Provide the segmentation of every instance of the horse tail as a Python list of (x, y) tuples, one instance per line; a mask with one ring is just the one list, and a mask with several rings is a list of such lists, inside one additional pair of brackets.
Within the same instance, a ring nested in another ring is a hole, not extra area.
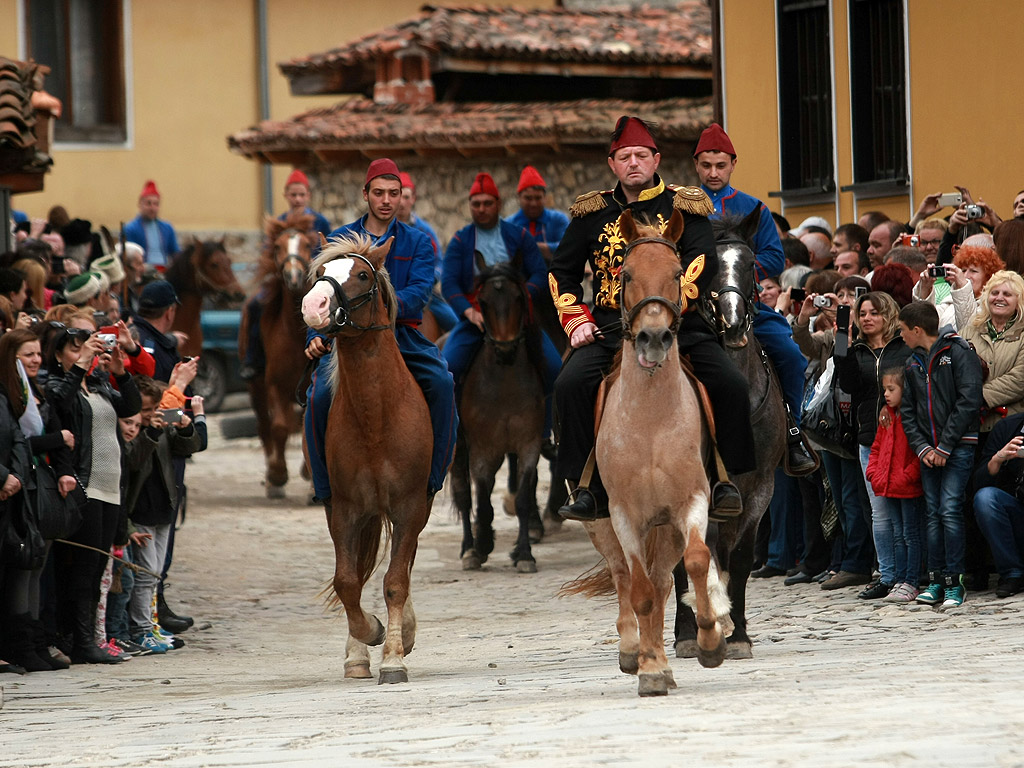
[(560, 597), (579, 594), (589, 597), (613, 596), (616, 592), (611, 571), (604, 559), (574, 580), (564, 583), (557, 593)]

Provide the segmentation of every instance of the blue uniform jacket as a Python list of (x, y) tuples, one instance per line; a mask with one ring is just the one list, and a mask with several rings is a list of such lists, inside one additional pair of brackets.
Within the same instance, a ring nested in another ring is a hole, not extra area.
[[(314, 218), (314, 230), (320, 233), (325, 237), (329, 236), (331, 232), (331, 228), (329, 223), (323, 215), (313, 210), (307, 206), (304, 210), (305, 215), (312, 215)], [(284, 222), (288, 217), (289, 213), (285, 212), (278, 217), (278, 220)]]
[(785, 259), (777, 229), (769, 209), (759, 200), (728, 185), (718, 192), (713, 192), (702, 185), (702, 189), (706, 192), (714, 205), (715, 211), (709, 218), (718, 219), (724, 216), (734, 216), (745, 217), (756, 208), (760, 208), (761, 213), (759, 226), (755, 237), (754, 248), (757, 265), (757, 281), (770, 277), (778, 277), (785, 268)]
[[(569, 217), (563, 212), (549, 208), (545, 208), (542, 215), (535, 221), (537, 234), (533, 235), (537, 243), (547, 245), (553, 254), (557, 248), (569, 224)], [(521, 209), (505, 220), (514, 225), (522, 227), (530, 233), (530, 221)]]
[[(395, 238), (384, 264), (388, 272), (398, 300), (397, 323), (405, 325), (417, 326), (422, 319), (422, 311), (430, 295), (434, 278), (433, 261), (433, 249), (428, 236), (394, 218), (383, 236), (377, 237), (364, 229), (365, 215), (354, 222), (341, 226), (330, 233), (329, 239), (355, 233), (370, 237), (376, 247), (391, 237)], [(314, 336), (326, 337), (321, 333), (310, 329), (307, 333), (307, 345)]]
[[(457, 232), (450, 242), (445, 254), (442, 278), (442, 294), (458, 317), (462, 317), (464, 312), (474, 304), (473, 299), (475, 287), (475, 224), (470, 224)], [(511, 259), (518, 250), (522, 253), (523, 270), (527, 280), (527, 288), (532, 299), (536, 300), (541, 290), (546, 290), (547, 267), (534, 239), (527, 230), (504, 221), (499, 221), (504, 242)]]
[[(172, 257), (179, 252), (179, 248), (174, 228), (167, 222), (157, 219), (156, 221), (160, 235), (163, 250), (167, 258), (168, 265)], [(148, 249), (142, 217), (139, 215), (125, 226), (125, 237), (127, 241), (135, 243), (144, 249)]]

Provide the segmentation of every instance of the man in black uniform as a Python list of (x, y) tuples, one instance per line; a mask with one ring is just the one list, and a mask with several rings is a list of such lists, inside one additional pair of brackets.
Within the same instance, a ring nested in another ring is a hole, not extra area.
[[(700, 188), (668, 186), (656, 173), (661, 158), (649, 126), (638, 118), (622, 116), (616, 124), (608, 158), (609, 166), (619, 181), (614, 190), (582, 194), (570, 209), (572, 218), (552, 262), (548, 281), (559, 317), (573, 350), (555, 384), (555, 401), (561, 429), (558, 456), (558, 474), (578, 482), (594, 443), (594, 407), (598, 388), (622, 342), (618, 276), (626, 246), (616, 224), (620, 213), (628, 208), (639, 222), (646, 220), (664, 230), (675, 208), (683, 214), (685, 229), (676, 247), (684, 268), (701, 255), (705, 256), (704, 268), (695, 281), (702, 298), (717, 272), (716, 243), (708, 217), (714, 210), (708, 198)], [(683, 317), (678, 334), (680, 352), (689, 355), (698, 378), (707, 385), (716, 422), (720, 453), (726, 469), (732, 476), (755, 468), (747, 382), (718, 343), (716, 331), (695, 311), (693, 302)], [(596, 470), (587, 489), (580, 489), (574, 501), (558, 510), (563, 518), (587, 521), (607, 514), (607, 496)], [(743, 509), (739, 491), (723, 476), (712, 490), (712, 509), (718, 516), (735, 516)], [(584, 270), (589, 260), (594, 276), (594, 307), (592, 312), (582, 303)]]

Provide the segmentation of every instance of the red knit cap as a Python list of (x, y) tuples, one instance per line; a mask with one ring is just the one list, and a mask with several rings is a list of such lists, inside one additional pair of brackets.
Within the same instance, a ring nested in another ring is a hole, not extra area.
[(487, 194), (492, 196), (497, 199), (501, 199), (497, 187), (491, 175), (485, 172), (482, 172), (477, 174), (469, 193), (469, 197), (479, 194)]
[(517, 188), (517, 194), (528, 188), (537, 187), (546, 188), (546, 183), (538, 171), (532, 166), (527, 165), (523, 170)]
[(415, 192), (416, 185), (409, 174), (405, 172), (401, 172), (399, 176), (403, 188), (407, 188)]
[(622, 116), (617, 120), (615, 131), (617, 133), (621, 132), (618, 139), (613, 141), (609, 150), (609, 157), (613, 156), (618, 149), (633, 146), (646, 147), (657, 153), (657, 146), (652, 135), (644, 124), (639, 118), (628, 116)]
[(154, 181), (150, 180), (147, 180), (140, 194), (140, 199), (144, 197), (151, 196), (159, 198), (160, 196)]
[(398, 168), (394, 161), (388, 158), (380, 158), (371, 162), (368, 168), (365, 180), (363, 185), (367, 185), (375, 178), (385, 175), (392, 175), (397, 178), (401, 176)]
[(305, 174), (300, 169), (294, 169), (288, 177), (286, 181), (286, 187), (292, 184), (303, 184), (308, 190), (310, 187), (309, 180)]
[(692, 156), (697, 157), (701, 152), (710, 151), (724, 152), (730, 155), (735, 159), (736, 153), (732, 143), (728, 136), (718, 123), (713, 123), (701, 133), (698, 143)]

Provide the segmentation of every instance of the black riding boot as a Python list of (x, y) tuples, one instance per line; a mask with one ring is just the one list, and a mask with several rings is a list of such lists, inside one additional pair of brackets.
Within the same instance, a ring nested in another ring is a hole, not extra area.
[(599, 483), (590, 488), (583, 488), (577, 487), (566, 503), (558, 509), (558, 515), (564, 519), (590, 522), (603, 518), (609, 518), (607, 494)]
[(163, 594), (159, 594), (157, 598), (157, 604), (158, 622), (161, 627), (166, 629), (172, 634), (179, 634), (185, 631), (194, 624), (194, 618), (187, 616), (180, 616), (176, 614), (168, 607)]
[(809, 453), (804, 444), (801, 430), (787, 404), (787, 455), (786, 466), (787, 474), (793, 477), (798, 477), (812, 473), (819, 467), (819, 461)]
[(74, 646), (71, 653), (72, 662), (76, 664), (87, 663), (91, 664), (112, 663), (119, 663), (121, 658), (107, 653), (98, 646), (95, 640), (94, 628), (96, 616), (97, 600), (79, 598), (73, 602), (73, 626)]

